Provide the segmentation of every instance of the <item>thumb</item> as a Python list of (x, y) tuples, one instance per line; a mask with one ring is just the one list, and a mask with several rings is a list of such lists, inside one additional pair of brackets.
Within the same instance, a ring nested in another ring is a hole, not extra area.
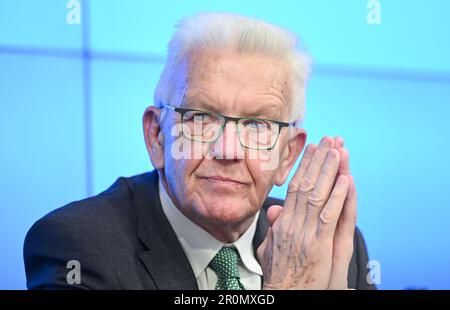
[(279, 205), (273, 205), (268, 209), (267, 214), (267, 218), (270, 226), (274, 226), (273, 225), (283, 210), (283, 207)]

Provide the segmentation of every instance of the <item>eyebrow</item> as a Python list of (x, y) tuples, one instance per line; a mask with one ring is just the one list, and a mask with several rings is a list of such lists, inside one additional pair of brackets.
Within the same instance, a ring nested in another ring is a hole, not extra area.
[(212, 112), (221, 113), (221, 111), (218, 111), (214, 104), (211, 103), (207, 100), (202, 99), (194, 97), (189, 97), (191, 98), (186, 98), (184, 102), (183, 101), (183, 105), (187, 106), (187, 105), (191, 108), (198, 109), (202, 109), (207, 110)]

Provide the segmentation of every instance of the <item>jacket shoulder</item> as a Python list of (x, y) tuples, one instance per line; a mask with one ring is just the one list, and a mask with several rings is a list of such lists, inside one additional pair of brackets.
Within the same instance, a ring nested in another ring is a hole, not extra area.
[[(103, 192), (95, 196), (71, 203), (49, 213), (37, 221), (29, 230), (25, 238), (23, 251), (27, 281), (27, 287), (31, 289), (54, 288), (117, 288), (113, 257), (119, 252), (132, 252), (136, 242), (133, 239), (136, 228), (136, 216), (133, 208), (134, 190), (141, 185), (148, 186), (149, 173), (128, 178), (119, 178), (113, 185)], [(68, 271), (67, 266), (68, 262), (74, 260), (80, 262), (84, 277), (81, 285), (68, 286), (65, 276)], [(113, 248), (121, 251), (112, 251)], [(105, 287), (105, 283), (109, 284)]]

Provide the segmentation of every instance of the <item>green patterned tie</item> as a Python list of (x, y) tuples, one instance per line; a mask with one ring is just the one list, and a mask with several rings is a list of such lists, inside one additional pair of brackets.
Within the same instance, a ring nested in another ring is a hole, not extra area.
[(222, 247), (210, 263), (209, 265), (215, 272), (218, 276), (218, 280), (215, 287), (215, 290), (245, 290), (244, 286), (240, 281), (240, 279), (237, 262), (238, 263), (239, 254), (235, 248), (226, 247)]

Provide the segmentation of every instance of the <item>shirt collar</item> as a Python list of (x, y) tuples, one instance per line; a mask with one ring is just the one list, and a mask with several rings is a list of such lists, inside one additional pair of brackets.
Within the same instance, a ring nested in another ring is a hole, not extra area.
[(252, 272), (262, 276), (262, 270), (255, 256), (253, 246), (253, 238), (255, 234), (259, 212), (255, 216), (253, 221), (247, 230), (243, 233), (239, 239), (232, 243), (227, 244), (218, 240), (208, 232), (194, 223), (179, 211), (172, 201), (161, 182), (159, 182), (159, 193), (163, 211), (168, 219), (178, 238), (189, 260), (195, 275), (197, 277), (207, 268), (210, 262), (223, 246), (234, 246), (238, 251), (241, 259), (245, 267)]

